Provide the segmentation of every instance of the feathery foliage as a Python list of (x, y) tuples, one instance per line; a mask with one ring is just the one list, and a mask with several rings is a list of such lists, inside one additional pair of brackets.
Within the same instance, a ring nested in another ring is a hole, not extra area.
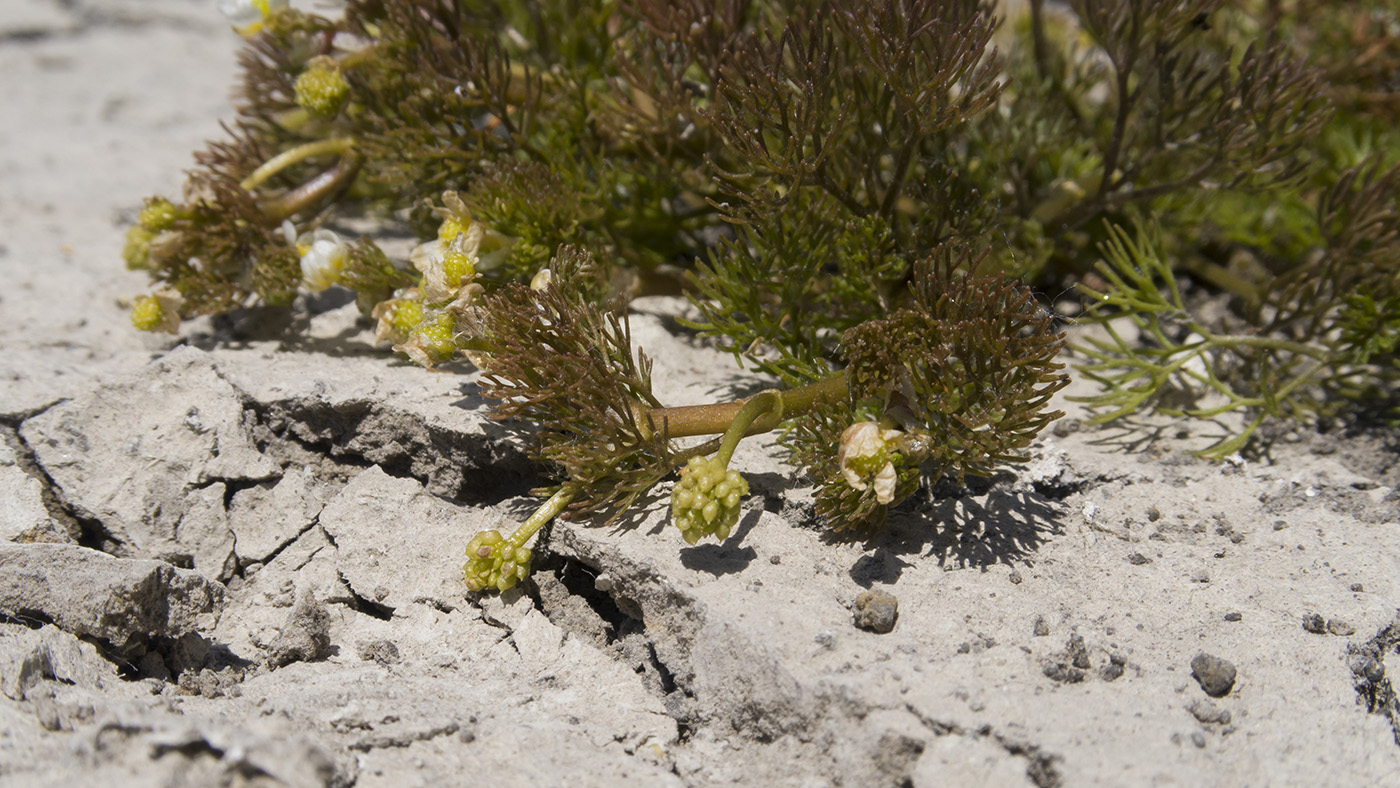
[[(924, 482), (1012, 463), (1056, 414), (1046, 408), (1065, 379), (1055, 358), (1065, 341), (1029, 287), (1084, 293), (1085, 318), (1105, 331), (1081, 342), (1082, 372), (1104, 387), (1090, 402), (1104, 422), (1150, 408), (1203, 419), (1238, 410), (1246, 425), (1209, 450), (1220, 456), (1243, 448), (1267, 418), (1328, 419), (1359, 399), (1394, 398), (1400, 303), (1400, 41), (1398, 12), (1387, 3), (1030, 0), (1008, 19), (983, 0), (348, 0), (338, 19), (282, 8), (270, 11), (242, 54), (241, 106), (225, 138), (200, 153), (181, 200), (149, 200), (122, 256), (151, 275), (157, 292), (138, 301), (138, 326), (174, 330), (182, 317), (292, 304), (300, 292), (347, 286), (381, 339), (426, 367), (464, 355), (479, 367), (496, 415), (536, 426), (536, 456), (554, 478), (548, 503), (523, 531), (482, 542), (467, 574), (476, 588), (516, 582), (528, 569), (528, 536), (556, 512), (622, 514), (655, 485), (694, 463), (712, 481), (723, 478), (735, 444), (750, 433), (782, 428), (795, 461), (818, 485), (819, 515), (834, 529), (869, 529)], [(685, 294), (694, 308), (691, 328), (779, 387), (737, 402), (668, 408), (651, 394), (648, 360), (631, 346), (625, 301), (649, 293)], [(684, 484), (686, 538), (729, 532), (739, 484), (700, 483)], [(421, 240), (406, 261), (389, 256), (371, 236), (346, 241), (331, 229), (365, 217)], [(1224, 311), (1200, 312), (1205, 291), (1230, 299)], [(684, 449), (678, 439), (720, 436)]]

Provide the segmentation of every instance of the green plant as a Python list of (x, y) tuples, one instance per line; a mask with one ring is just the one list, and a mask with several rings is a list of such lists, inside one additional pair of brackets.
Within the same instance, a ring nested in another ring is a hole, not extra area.
[[(1187, 307), (1163, 250), (1166, 245), (1158, 228), (1139, 227), (1135, 235), (1113, 226), (1097, 271), (1104, 282), (1100, 290), (1085, 284), (1092, 319), (1102, 326), (1107, 337), (1088, 336), (1077, 348), (1092, 360), (1080, 369), (1103, 386), (1104, 392), (1086, 400), (1101, 412), (1091, 421), (1106, 423), (1148, 407), (1170, 414), (1209, 419), (1234, 410), (1246, 414), (1246, 424), (1201, 452), (1205, 456), (1221, 458), (1239, 452), (1268, 417), (1307, 420), (1335, 416), (1356, 399), (1388, 397), (1400, 377), (1395, 350), (1400, 327), (1400, 225), (1400, 166), (1382, 172), (1376, 163), (1350, 169), (1321, 198), (1317, 223), (1325, 245), (1305, 260), (1256, 284), (1232, 278), (1227, 282), (1246, 299), (1239, 311), (1210, 322)], [(1122, 330), (1131, 324), (1134, 336)]]
[[(536, 456), (552, 477), (542, 514), (512, 536), (473, 541), (468, 584), (505, 589), (527, 572), (527, 539), (551, 516), (605, 512), (616, 518), (683, 467), (671, 499), (685, 540), (728, 535), (747, 485), (726, 466), (744, 436), (775, 429), (818, 488), (818, 515), (834, 529), (868, 530), (923, 482), (1011, 463), (1056, 414), (1045, 409), (1065, 379), (1055, 358), (1064, 340), (1021, 278), (1054, 287), (1083, 280), (1097, 320), (1137, 320), (1148, 343), (1118, 336), (1091, 348), (1108, 418), (1156, 403), (1167, 380), (1206, 388), (1252, 414), (1294, 415), (1332, 410), (1331, 392), (1382, 388), (1394, 347), (1390, 171), (1351, 159), (1390, 138), (1355, 107), (1376, 105), (1375, 90), (1340, 101), (1348, 73), (1342, 23), (1315, 38), (1321, 53), (1283, 42), (1297, 24), (1281, 4), (1080, 0), (1065, 7), (1036, 0), (1002, 26), (991, 3), (972, 0), (827, 0), (820, 2), (661, 0), (349, 0), (339, 20), (257, 1), (232, 4), (234, 26), (246, 36), (242, 105), (229, 137), (203, 151), (181, 202), (152, 198), (128, 236), (126, 264), (149, 271), (157, 291), (134, 304), (138, 328), (174, 330), (181, 318), (255, 305), (283, 308), (301, 292), (348, 286), (381, 339), (425, 367), (464, 357), (479, 367), (496, 416), (534, 424)], [(738, 402), (667, 408), (651, 394), (648, 360), (631, 346), (625, 303), (630, 296), (684, 292), (695, 310), (691, 327), (774, 386)], [(1184, 274), (1238, 293), (1242, 330), (1205, 324), (1173, 285)], [(391, 259), (371, 237), (348, 241), (329, 227), (365, 215), (424, 238), (406, 261)], [(1268, 277), (1241, 278), (1220, 260), (1243, 252), (1271, 267)], [(1118, 227), (1158, 228), (1170, 244), (1136, 239)], [(709, 435), (709, 442), (682, 450), (676, 439)]]

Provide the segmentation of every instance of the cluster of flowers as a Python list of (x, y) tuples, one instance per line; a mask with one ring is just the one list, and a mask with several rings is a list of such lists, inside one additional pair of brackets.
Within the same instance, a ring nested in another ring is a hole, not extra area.
[(372, 315), (377, 321), (376, 342), (393, 342), (393, 349), (408, 356), (417, 363), (428, 368), (452, 358), (458, 351), (458, 326), (466, 322), (471, 306), (483, 294), (483, 288), (475, 280), (479, 274), (500, 264), (509, 253), (513, 239), (472, 220), (470, 212), (454, 191), (443, 195), (444, 207), (436, 210), (443, 219), (436, 240), (418, 246), (410, 253), (410, 261), (423, 277), (417, 286), (400, 290), (373, 308)]

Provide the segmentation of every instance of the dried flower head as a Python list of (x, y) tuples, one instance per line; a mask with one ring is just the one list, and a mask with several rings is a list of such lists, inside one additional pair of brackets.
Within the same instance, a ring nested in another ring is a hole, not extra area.
[(864, 491), (873, 487), (878, 503), (888, 504), (893, 501), (897, 479), (895, 460), (899, 459), (894, 449), (895, 443), (903, 434), (900, 430), (884, 427), (876, 421), (859, 421), (843, 430), (837, 452), (837, 461), (844, 479), (855, 490)]

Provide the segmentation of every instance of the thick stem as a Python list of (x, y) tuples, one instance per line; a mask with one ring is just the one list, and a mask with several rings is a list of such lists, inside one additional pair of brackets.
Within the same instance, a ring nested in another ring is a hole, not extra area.
[(288, 167), (312, 157), (331, 154), (342, 155), (351, 151), (355, 144), (354, 138), (334, 138), (304, 144), (284, 151), (263, 164), (240, 183), (241, 188), (250, 191), (256, 189), (270, 178)]
[(816, 383), (785, 391), (769, 390), (745, 399), (723, 403), (674, 407), (653, 408), (642, 411), (638, 420), (640, 424), (669, 438), (675, 438), (726, 433), (745, 407), (752, 401), (773, 394), (778, 395), (780, 407), (765, 407), (747, 427), (743, 435), (759, 434), (774, 429), (784, 417), (808, 411), (819, 402), (833, 400), (847, 396), (848, 388), (844, 370)]
[(270, 223), (277, 223), (326, 199), (348, 186), (357, 174), (363, 160), (360, 154), (350, 150), (341, 159), (335, 167), (319, 175), (293, 190), (273, 199), (262, 202), (261, 207), (264, 215)]
[(523, 547), (542, 527), (561, 512), (577, 495), (576, 489), (566, 485), (545, 502), (523, 523), (512, 532), (506, 539), (512, 549)]

